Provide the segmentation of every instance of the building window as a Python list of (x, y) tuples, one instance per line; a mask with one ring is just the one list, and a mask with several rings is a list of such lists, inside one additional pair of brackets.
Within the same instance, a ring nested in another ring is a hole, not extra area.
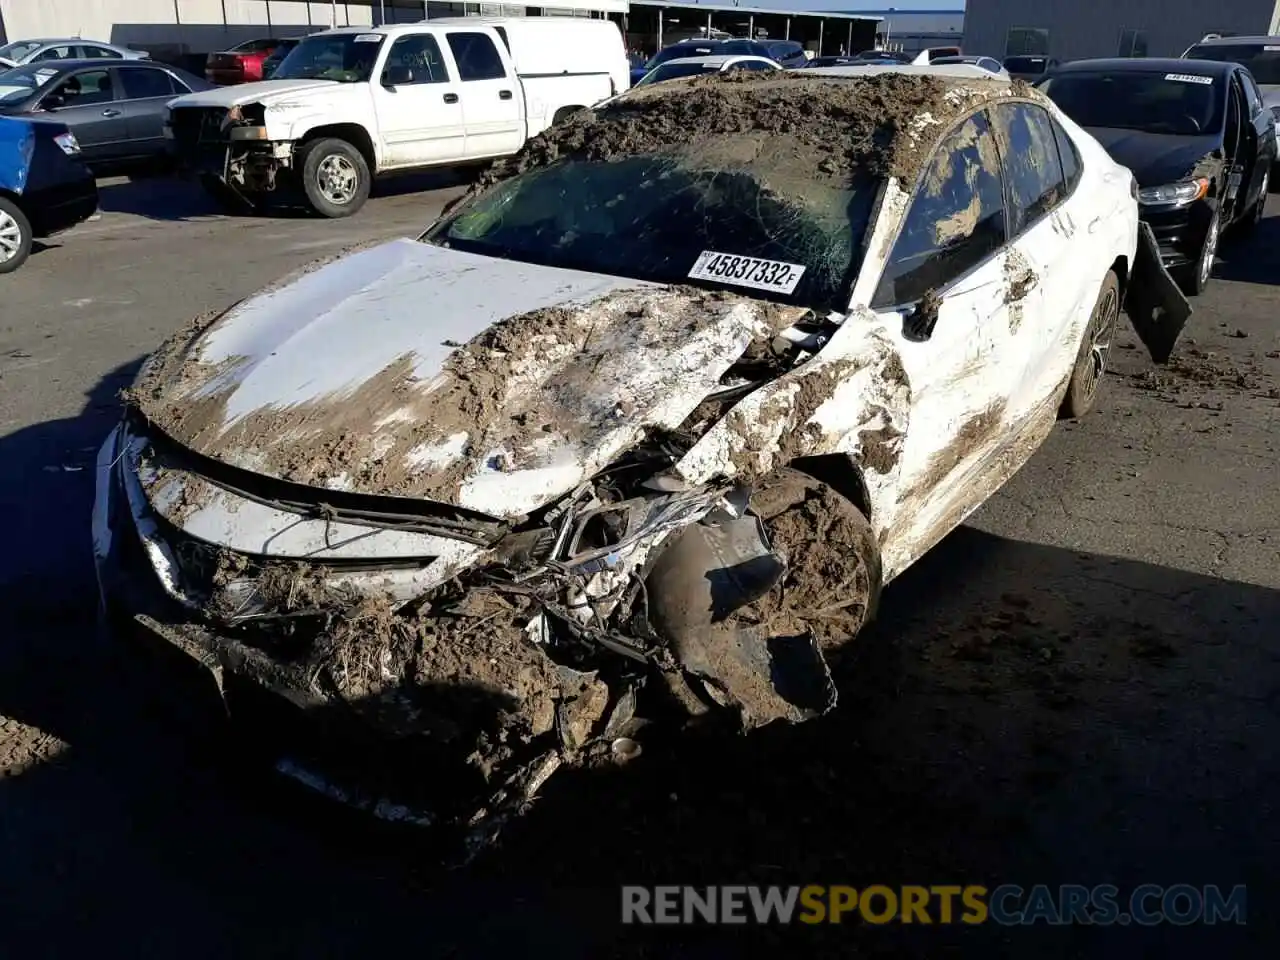
[(1122, 29), (1120, 35), (1118, 55), (1123, 58), (1137, 58), (1146, 57), (1148, 53), (1148, 45), (1145, 32), (1131, 29)]
[(1007, 30), (1005, 56), (1023, 56), (1034, 55), (1047, 56), (1049, 52), (1049, 30), (1042, 28), (1014, 27)]

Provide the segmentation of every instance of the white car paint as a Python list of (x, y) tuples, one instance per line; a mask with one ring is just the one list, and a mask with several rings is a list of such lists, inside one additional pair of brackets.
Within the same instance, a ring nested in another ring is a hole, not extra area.
[[(511, 155), (554, 121), (558, 111), (592, 105), (627, 87), (630, 75), (619, 29), (611, 21), (561, 17), (527, 18), (488, 18), (436, 18), (419, 23), (376, 27), (353, 27), (324, 31), (307, 38), (347, 35), (370, 39), (376, 53), (369, 82), (353, 83), (300, 79), (268, 80), (185, 95), (170, 102), (169, 111), (191, 108), (231, 108), (259, 104), (264, 110), (263, 129), (252, 137), (254, 143), (270, 144), (276, 158), (287, 162), (294, 146), (321, 128), (350, 124), (363, 130), (373, 146), (373, 174)], [(448, 80), (387, 87), (380, 81), (400, 42), (411, 44), (421, 36), (434, 39)], [(494, 79), (463, 79), (449, 43), (450, 36), (465, 33), (486, 35), (501, 59), (506, 76)]]

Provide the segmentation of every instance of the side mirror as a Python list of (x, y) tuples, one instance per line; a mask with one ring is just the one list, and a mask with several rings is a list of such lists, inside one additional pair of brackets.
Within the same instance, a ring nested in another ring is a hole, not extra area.
[(51, 110), (63, 107), (66, 105), (65, 95), (61, 92), (57, 91), (52, 91), (45, 96), (40, 102), (41, 109), (47, 110)]
[(401, 85), (412, 84), (414, 77), (411, 68), (404, 65), (388, 65), (383, 72), (381, 83), (384, 87), (391, 88)]
[(937, 293), (931, 290), (925, 294), (915, 306), (903, 317), (903, 337), (912, 342), (924, 342), (930, 339), (937, 322), (942, 299)]

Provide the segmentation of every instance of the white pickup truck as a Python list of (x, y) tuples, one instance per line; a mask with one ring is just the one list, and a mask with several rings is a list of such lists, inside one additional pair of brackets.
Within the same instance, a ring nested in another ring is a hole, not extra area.
[(338, 28), (307, 37), (285, 58), (272, 79), (182, 96), (168, 103), (164, 130), (179, 161), (219, 196), (234, 195), (256, 209), (278, 191), (300, 189), (308, 204), (323, 217), (343, 217), (355, 213), (367, 199), (373, 178), (383, 175), (486, 160), (516, 153), (527, 140), (567, 114), (624, 91), (629, 86), (629, 67), (620, 31), (610, 20), (564, 17), (464, 18), (371, 28)]

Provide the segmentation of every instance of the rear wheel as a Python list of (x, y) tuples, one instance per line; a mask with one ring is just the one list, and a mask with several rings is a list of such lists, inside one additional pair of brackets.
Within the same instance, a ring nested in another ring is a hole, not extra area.
[(371, 176), (367, 162), (357, 148), (346, 141), (334, 138), (327, 138), (305, 145), (301, 170), (303, 186), (308, 203), (320, 215), (330, 218), (339, 218), (353, 215), (363, 206), (370, 194)]
[(32, 249), (33, 233), (29, 220), (18, 206), (7, 198), (0, 197), (0, 275), (16, 271), (28, 258)]
[(1105, 278), (1082, 340), (1061, 409), (1062, 417), (1074, 419), (1081, 417), (1093, 406), (1107, 364), (1120, 310), (1120, 292), (1118, 276), (1110, 271)]

